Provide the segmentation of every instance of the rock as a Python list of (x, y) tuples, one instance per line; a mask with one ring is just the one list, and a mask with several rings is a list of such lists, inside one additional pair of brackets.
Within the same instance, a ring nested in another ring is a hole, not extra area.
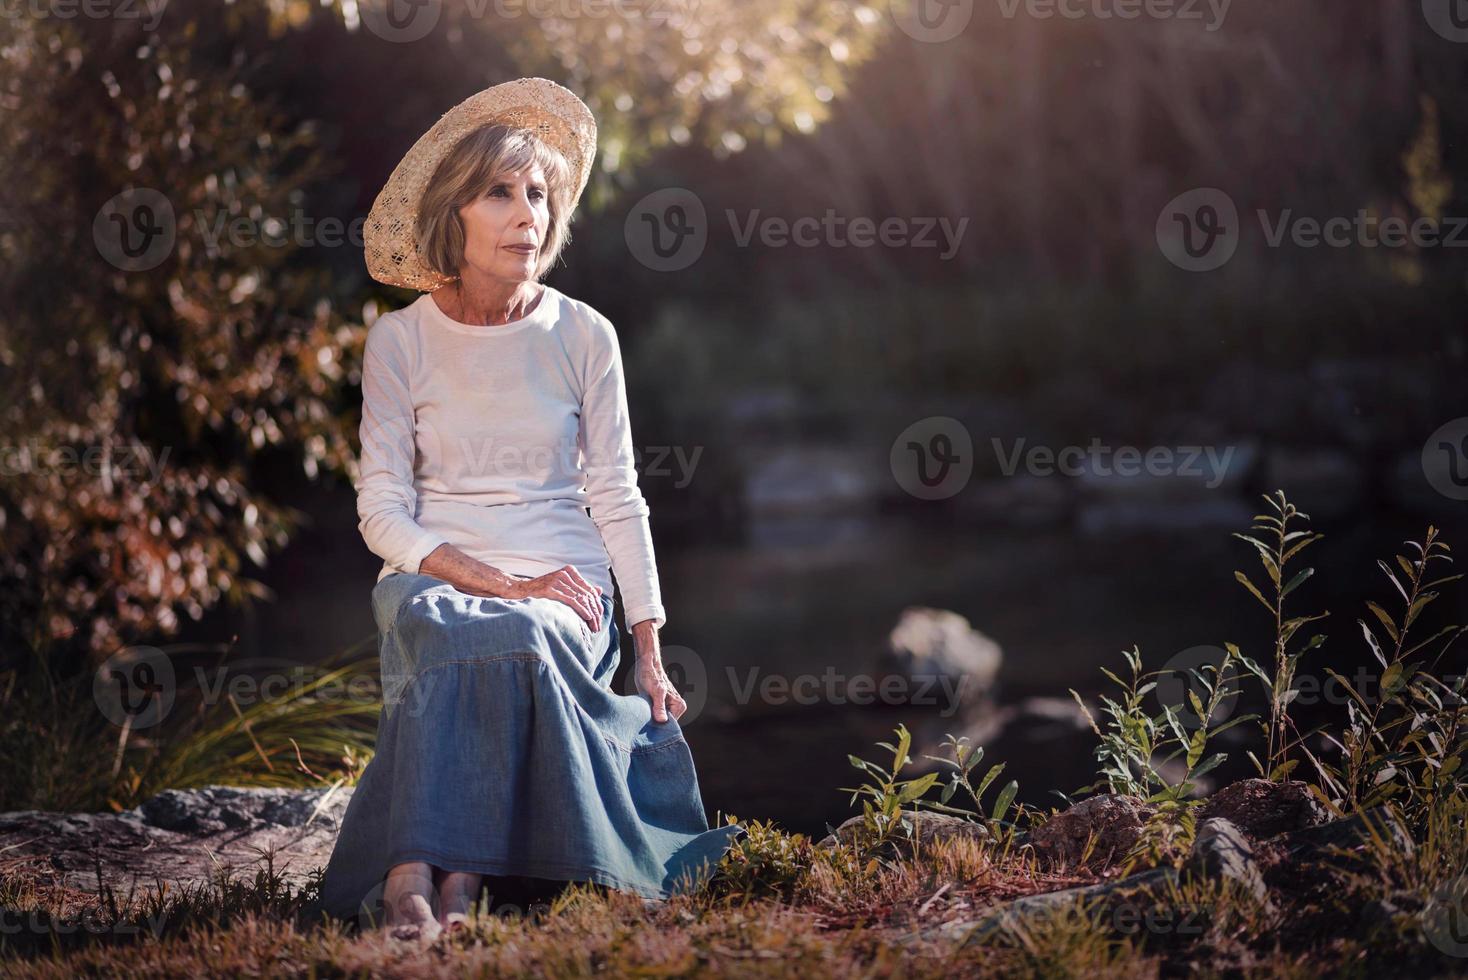
[(1030, 842), (1038, 857), (1053, 863), (1069, 866), (1080, 864), (1092, 836), (1095, 840), (1085, 863), (1092, 868), (1104, 868), (1124, 857), (1136, 842), (1146, 821), (1155, 810), (1154, 806), (1128, 796), (1105, 794), (1088, 798), (1053, 816), (1041, 826), (1031, 831)]
[(1393, 838), (1396, 846), (1408, 851), (1416, 846), (1402, 826), (1382, 807), (1376, 807), (1359, 814), (1284, 834), (1272, 840), (1284, 846), (1289, 860), (1314, 860), (1326, 857), (1335, 849), (1352, 850), (1370, 841), (1374, 832), (1376, 836)]
[[(971, 626), (966, 618), (953, 611), (923, 607), (909, 607), (904, 609), (890, 635), (881, 667), (889, 673), (907, 678), (915, 695), (926, 689), (930, 692), (956, 691), (960, 710), (968, 715), (992, 693), (1002, 661), (1002, 651), (996, 642)], [(954, 705), (941, 705), (951, 713)]]
[(1268, 891), (1260, 869), (1255, 862), (1253, 848), (1238, 827), (1226, 819), (1219, 817), (1204, 819), (1198, 828), (1189, 858), (1189, 868), (1194, 873), (1205, 877), (1229, 879), (1240, 885), (1262, 903), (1267, 900)]
[(1053, 919), (1079, 927), (1081, 923), (1092, 923), (1101, 918), (1109, 918), (1114, 930), (1135, 933), (1150, 910), (1160, 904), (1179, 876), (1175, 869), (1163, 866), (1117, 881), (1026, 896), (1008, 903), (999, 910), (977, 919), (959, 919), (901, 937), (901, 941), (910, 943), (917, 940), (963, 945), (979, 944), (1011, 931), (1023, 923), (1032, 928), (1038, 920)]
[(1252, 778), (1236, 782), (1217, 791), (1200, 806), (1197, 817), (1201, 821), (1213, 818), (1224, 818), (1236, 826), (1248, 837), (1257, 840), (1326, 823), (1332, 817), (1324, 805), (1310, 793), (1306, 784), (1299, 781), (1276, 782), (1259, 778)]
[(9, 859), (31, 859), (34, 865), (58, 871), (61, 884), (86, 892), (99, 893), (102, 884), (124, 894), (134, 887), (145, 888), (160, 880), (177, 886), (212, 881), (222, 868), (248, 874), (265, 865), (264, 852), (273, 852), (273, 868), (294, 885), (303, 885), (315, 869), (326, 865), (352, 789), (252, 789), (216, 786), (197, 789), (164, 791), (131, 810), (113, 814), (63, 814), (29, 811), (0, 814), (0, 850)]
[[(913, 834), (919, 847), (926, 848), (937, 842), (955, 839), (969, 839), (979, 843), (989, 841), (989, 834), (986, 828), (980, 824), (953, 815), (921, 810), (907, 815), (913, 820)], [(834, 834), (829, 834), (817, 843), (818, 847), (831, 848), (839, 843), (850, 844), (859, 841), (865, 828), (865, 818), (859, 815), (848, 819), (839, 826)], [(897, 848), (902, 857), (912, 857), (913, 845), (909, 841), (899, 840)]]

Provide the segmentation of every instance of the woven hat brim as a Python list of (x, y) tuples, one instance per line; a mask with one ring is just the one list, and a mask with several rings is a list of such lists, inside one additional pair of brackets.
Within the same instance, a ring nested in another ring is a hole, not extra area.
[(570, 206), (574, 210), (587, 184), (595, 157), (597, 129), (590, 109), (571, 91), (549, 79), (530, 77), (494, 85), (466, 99), (445, 113), (404, 155), (373, 203), (364, 228), (365, 258), (370, 275), (380, 283), (431, 292), (453, 279), (428, 269), (420, 260), (415, 233), (421, 197), (439, 164), (460, 139), (481, 126), (497, 122), (530, 130), (565, 156), (576, 180)]

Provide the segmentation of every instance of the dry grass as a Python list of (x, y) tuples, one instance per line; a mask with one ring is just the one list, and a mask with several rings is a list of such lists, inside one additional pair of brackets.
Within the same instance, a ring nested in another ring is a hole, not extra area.
[[(984, 846), (968, 839), (939, 842), (912, 857), (868, 868), (854, 849), (821, 849), (766, 826), (765, 843), (809, 862), (792, 865), (785, 898), (774, 881), (758, 897), (745, 893), (737, 868), (725, 868), (705, 890), (650, 910), (634, 895), (572, 885), (538, 918), (483, 915), (465, 932), (422, 946), (309, 921), (300, 913), (315, 884), (294, 890), (266, 868), (253, 880), (228, 879), (170, 895), (108, 896), (91, 902), (91, 928), (38, 928), (36, 914), (74, 917), (87, 911), (87, 898), (12, 867), (0, 885), (0, 906), (33, 914), (6, 920), (0, 974), (19, 977), (296, 976), (454, 976), (839, 977), (1066, 976), (1145, 978), (1190, 972), (1205, 976), (1385, 975), (1407, 963), (1418, 964), (1416, 975), (1451, 973), (1468, 962), (1433, 958), (1419, 931), (1359, 938), (1349, 920), (1308, 940), (1281, 928), (1297, 914), (1287, 893), (1267, 907), (1215, 881), (1183, 883), (1156, 909), (1126, 920), (1080, 903), (1020, 921), (1007, 932), (968, 946), (913, 935), (946, 922), (972, 921), (1013, 898), (1096, 882), (1093, 874), (1040, 872), (1030, 860), (996, 861)], [(1354, 890), (1370, 879), (1353, 877)]]

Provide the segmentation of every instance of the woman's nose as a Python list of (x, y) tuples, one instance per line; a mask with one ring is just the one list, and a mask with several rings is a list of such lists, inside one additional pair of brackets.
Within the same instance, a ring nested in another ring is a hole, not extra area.
[(526, 196), (518, 199), (519, 207), (517, 211), (517, 220), (522, 227), (533, 225), (535, 216), (534, 208)]

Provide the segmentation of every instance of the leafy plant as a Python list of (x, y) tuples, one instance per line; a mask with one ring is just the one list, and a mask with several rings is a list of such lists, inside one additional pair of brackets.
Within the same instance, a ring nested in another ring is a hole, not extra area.
[[(1108, 722), (1104, 732), (1075, 689), (1070, 691), (1100, 741), (1094, 756), (1102, 763), (1099, 780), (1075, 792), (1084, 794), (1105, 785), (1110, 793), (1137, 797), (1149, 802), (1180, 801), (1190, 796), (1196, 787), (1195, 781), (1225, 760), (1226, 752), (1204, 757), (1209, 738), (1258, 716), (1246, 714), (1215, 727), (1209, 725), (1224, 699), (1237, 693), (1233, 683), (1239, 675), (1232, 669), (1240, 658), (1230, 645), (1221, 664), (1186, 669), (1190, 679), (1204, 691), (1206, 700), (1190, 687), (1186, 693), (1191, 720), (1185, 728), (1183, 706), (1164, 704), (1159, 714), (1149, 715), (1142, 700), (1157, 687), (1156, 677), (1171, 671), (1144, 672), (1138, 648), (1123, 652), (1131, 672), (1127, 681), (1103, 667), (1102, 672), (1121, 688), (1120, 699), (1101, 696)], [(1186, 765), (1181, 779), (1171, 781), (1161, 768), (1180, 756)]]
[[(946, 735), (943, 745), (952, 755), (952, 759), (929, 755), (924, 756), (952, 769), (949, 779), (940, 794), (940, 802), (932, 808), (942, 812), (975, 820), (983, 825), (989, 833), (990, 840), (1006, 849), (1012, 843), (1018, 828), (1018, 819), (1025, 811), (1022, 806), (1016, 808), (1016, 821), (1005, 820), (1020, 786), (1016, 780), (1011, 780), (1001, 788), (987, 817), (983, 816), (983, 796), (1004, 769), (1005, 763), (991, 765), (975, 787), (969, 775), (983, 758), (985, 750), (980, 746), (969, 746), (967, 737), (955, 737), (951, 733)], [(971, 810), (948, 805), (959, 788), (963, 790), (974, 806)]]
[[(1401, 613), (1394, 617), (1380, 603), (1366, 602), (1377, 626), (1358, 619), (1366, 642), (1382, 671), (1375, 699), (1332, 669), (1327, 672), (1347, 693), (1347, 723), (1339, 739), (1327, 734), (1326, 739), (1341, 753), (1338, 766), (1311, 756), (1321, 782), (1314, 791), (1337, 813), (1396, 801), (1409, 821), (1418, 826), (1447, 799), (1463, 797), (1463, 762), (1468, 746), (1464, 722), (1464, 675), (1441, 680), (1436, 674), (1440, 660), (1468, 628), (1450, 624), (1409, 646), (1408, 637), (1425, 609), (1440, 596), (1436, 589), (1463, 576), (1455, 574), (1428, 580), (1429, 566), (1435, 561), (1451, 564), (1450, 548), (1430, 525), (1423, 542), (1404, 542), (1417, 556), (1396, 555), (1403, 578), (1386, 561), (1377, 562), (1401, 599)], [(1435, 644), (1439, 647), (1429, 662), (1429, 651)]]
[[(771, 821), (751, 820), (745, 824), (746, 832), (733, 842), (720, 860), (706, 887), (708, 896), (744, 900), (773, 897), (788, 901), (801, 875), (810, 867), (814, 857), (815, 846), (807, 835), (783, 831)], [(738, 823), (737, 818), (729, 815), (728, 824)]]
[[(1104, 667), (1101, 671), (1121, 688), (1120, 698), (1101, 697), (1109, 719), (1104, 732), (1076, 691), (1070, 691), (1100, 740), (1095, 756), (1102, 764), (1100, 780), (1076, 792), (1091, 792), (1104, 784), (1111, 793), (1136, 797), (1155, 806), (1135, 846), (1123, 860), (1128, 871), (1139, 863), (1178, 859), (1192, 843), (1195, 830), (1193, 810), (1202, 801), (1193, 798), (1197, 779), (1214, 769), (1228, 757), (1222, 751), (1205, 757), (1209, 738), (1258, 716), (1244, 715), (1212, 727), (1212, 722), (1225, 698), (1236, 696), (1238, 651), (1229, 645), (1220, 664), (1185, 669), (1196, 688), (1187, 687), (1186, 706), (1163, 703), (1161, 712), (1153, 716), (1143, 706), (1144, 698), (1158, 686), (1154, 678), (1172, 671), (1144, 672), (1138, 648), (1124, 652), (1131, 673), (1126, 681)], [(1165, 766), (1181, 757), (1184, 767), (1181, 777), (1174, 781), (1164, 773)]]
[[(847, 755), (851, 765), (875, 779), (875, 783), (864, 783), (857, 787), (842, 787), (839, 791), (852, 793), (851, 803), (864, 796), (870, 798), (862, 800), (863, 832), (861, 836), (864, 854), (879, 861), (898, 840), (912, 840), (915, 829), (910, 815), (921, 808), (939, 809), (940, 805), (922, 797), (937, 781), (941, 774), (934, 772), (910, 779), (898, 779), (899, 773), (911, 763), (911, 734), (902, 723), (895, 730), (897, 745), (882, 741), (878, 745), (892, 752), (893, 761), (889, 770), (853, 755)], [(901, 809), (908, 804), (912, 805), (911, 812)]]
[(1276, 513), (1255, 515), (1250, 529), (1269, 539), (1235, 532), (1234, 536), (1249, 543), (1256, 549), (1272, 587), (1270, 599), (1243, 571), (1235, 571), (1235, 578), (1273, 615), (1275, 626), (1273, 674), (1266, 672), (1258, 663), (1230, 648), (1241, 664), (1263, 684), (1269, 698), (1269, 721), (1262, 724), (1266, 733), (1266, 760), (1262, 764), (1252, 751), (1248, 753), (1260, 775), (1272, 780), (1284, 780), (1299, 761), (1288, 758), (1287, 732), (1295, 730), (1289, 715), (1289, 705), (1299, 695), (1294, 680), (1299, 662), (1305, 653), (1321, 645), (1327, 637), (1317, 634), (1297, 649), (1291, 650), (1290, 645), (1299, 629), (1309, 623), (1325, 618), (1328, 613), (1285, 618), (1284, 599), (1315, 573), (1311, 566), (1292, 574), (1288, 571), (1289, 563), (1304, 549), (1324, 535), (1304, 529), (1290, 530), (1290, 524), (1297, 519), (1308, 524), (1309, 516), (1290, 503), (1281, 489), (1263, 497)]

